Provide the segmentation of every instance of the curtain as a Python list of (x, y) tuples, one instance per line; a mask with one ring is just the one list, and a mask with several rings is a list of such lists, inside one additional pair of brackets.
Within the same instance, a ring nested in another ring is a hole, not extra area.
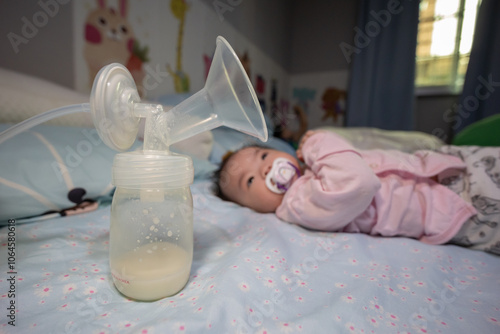
[(418, 30), (419, 0), (360, 0), (358, 24), (354, 29), (355, 33), (352, 46), (346, 43), (341, 44), (341, 48), (348, 62), (352, 59), (346, 117), (346, 126), (354, 127), (359, 126), (375, 127), (390, 130), (412, 130), (414, 125), (413, 105), (414, 101), (415, 56)]
[(500, 113), (500, 1), (496, 0), (482, 0), (478, 13), (475, 30), (473, 43), (463, 89), (455, 115), (455, 122), (452, 128), (456, 134), (468, 125), (485, 118)]

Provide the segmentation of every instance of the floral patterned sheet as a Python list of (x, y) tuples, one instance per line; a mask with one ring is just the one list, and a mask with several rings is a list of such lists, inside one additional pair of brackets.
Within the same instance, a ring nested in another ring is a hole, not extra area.
[[(9, 236), (7, 227), (0, 229), (0, 291), (1, 317), (0, 333), (288, 333), (500, 333), (500, 258), (483, 252), (469, 250), (455, 246), (430, 246), (407, 238), (379, 238), (366, 235), (312, 232), (280, 221), (273, 215), (261, 215), (211, 196), (205, 181), (193, 184), (195, 247), (191, 276), (185, 288), (177, 295), (154, 302), (131, 301), (117, 292), (111, 280), (108, 264), (109, 206), (87, 214), (15, 226), (15, 257), (9, 258)], [(9, 263), (13, 259), (16, 274), (10, 274)], [(13, 302), (17, 311), (12, 314), (8, 308)]]

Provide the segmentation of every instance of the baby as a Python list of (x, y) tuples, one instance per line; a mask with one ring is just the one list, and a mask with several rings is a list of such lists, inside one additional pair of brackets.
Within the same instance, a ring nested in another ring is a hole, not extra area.
[(296, 152), (298, 160), (289, 154), (264, 147), (254, 146), (246, 147), (226, 157), (215, 175), (216, 193), (222, 198), (263, 213), (275, 212), (280, 219), (312, 229), (324, 231), (356, 232), (384, 236), (402, 236), (414, 238), (430, 244), (442, 244), (450, 242), (473, 248), (500, 254), (500, 189), (488, 173), (495, 163), (500, 167), (500, 148), (457, 147), (449, 146), (442, 149), (443, 153), (428, 151), (420, 151), (410, 154), (392, 150), (358, 150), (340, 136), (328, 131), (308, 131), (303, 137)]

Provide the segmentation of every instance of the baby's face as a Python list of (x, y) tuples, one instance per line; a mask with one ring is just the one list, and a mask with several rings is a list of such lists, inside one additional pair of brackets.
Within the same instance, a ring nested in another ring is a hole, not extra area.
[(275, 212), (276, 208), (280, 205), (284, 195), (272, 192), (266, 185), (265, 179), (272, 167), (273, 163), (276, 158), (285, 158), (289, 160), (299, 169), (298, 161), (294, 157), (287, 153), (271, 149), (252, 147), (248, 147), (239, 151), (229, 158), (230, 159), (221, 173), (220, 186), (222, 193), (230, 200), (259, 212), (266, 213)]

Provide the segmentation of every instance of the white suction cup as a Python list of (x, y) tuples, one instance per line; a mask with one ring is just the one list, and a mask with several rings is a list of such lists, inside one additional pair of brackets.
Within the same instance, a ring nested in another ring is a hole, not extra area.
[(102, 68), (97, 75), (94, 81), (90, 99), (91, 110), (95, 127), (98, 131), (101, 138), (109, 147), (119, 151), (123, 151), (131, 147), (135, 140), (138, 132), (140, 118), (133, 116), (133, 103), (140, 101), (134, 80), (128, 70), (122, 64), (111, 64)]
[(95, 78), (90, 98), (90, 106), (94, 124), (101, 138), (109, 147), (119, 151), (124, 151), (131, 147), (136, 139), (139, 127), (140, 117), (145, 117), (151, 112), (155, 113), (162, 110), (162, 105), (141, 104), (135, 83), (130, 73), (125, 66), (117, 63), (113, 63), (106, 66), (101, 69)]

